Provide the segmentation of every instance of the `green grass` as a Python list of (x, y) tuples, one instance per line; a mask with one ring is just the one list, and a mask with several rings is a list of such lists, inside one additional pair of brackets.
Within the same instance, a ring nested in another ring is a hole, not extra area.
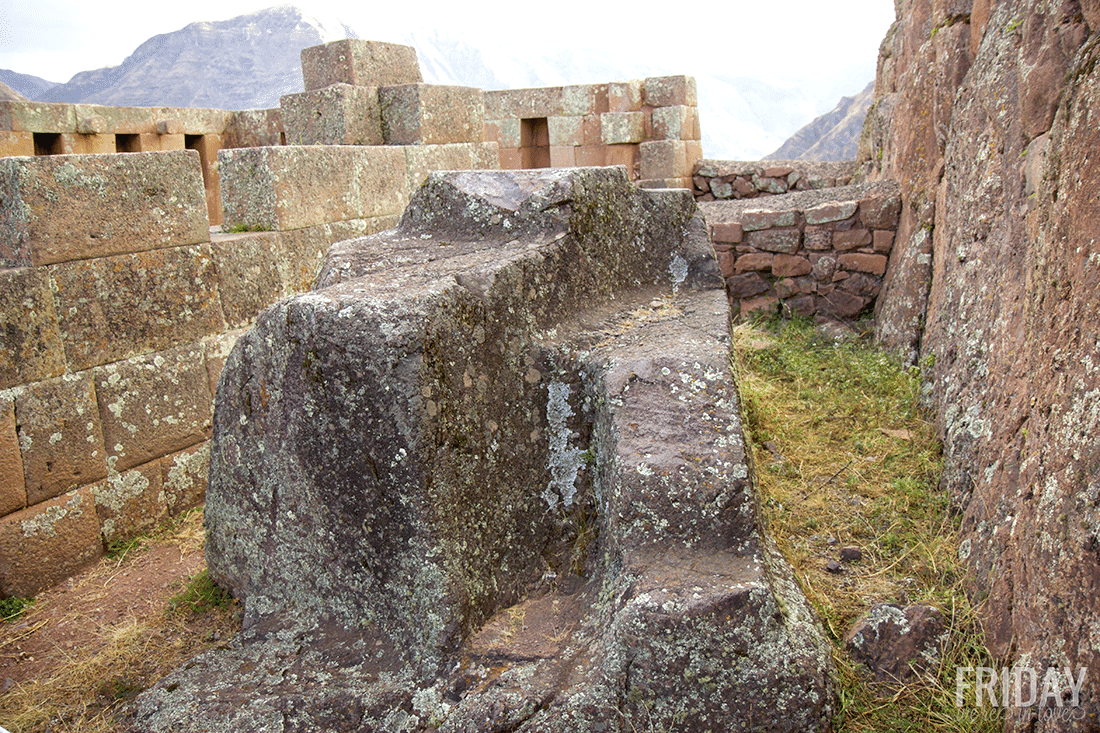
[[(999, 731), (999, 720), (974, 721), (971, 709), (955, 707), (955, 666), (990, 666), (975, 612), (963, 591), (956, 542), (958, 522), (938, 484), (941, 471), (940, 447), (927, 416), (919, 404), (920, 376), (860, 338), (839, 343), (809, 324), (798, 320), (734, 328), (732, 362), (736, 372), (765, 515), (770, 531), (793, 566), (807, 596), (821, 618), (834, 647), (840, 702), (837, 731)], [(941, 609), (952, 631), (938, 668), (906, 686), (883, 687), (849, 657), (842, 646), (845, 633), (861, 614), (878, 602), (927, 603)], [(846, 545), (860, 546), (864, 558), (836, 576), (824, 571), (824, 564)]]
[(228, 610), (233, 601), (232, 597), (224, 590), (217, 586), (211, 577), (208, 570), (204, 568), (191, 579), (183, 591), (169, 599), (169, 611), (174, 612), (189, 611), (193, 613), (202, 614), (216, 609), (222, 611)]
[(0, 600), (0, 622), (9, 622), (14, 621), (20, 617), (34, 602), (33, 598), (8, 597)]

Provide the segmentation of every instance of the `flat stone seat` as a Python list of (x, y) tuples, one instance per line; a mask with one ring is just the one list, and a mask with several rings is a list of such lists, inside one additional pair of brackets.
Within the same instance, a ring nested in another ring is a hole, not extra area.
[(165, 732), (199, 719), (212, 731), (311, 730), (402, 731), (628, 731), (644, 725), (722, 730), (811, 730), (827, 728), (833, 702), (828, 646), (787, 565), (763, 533), (729, 365), (728, 312), (700, 218), (687, 191), (640, 191), (617, 169), (432, 174), (395, 230), (334, 245), (315, 291), (270, 307), (231, 353), (219, 384), (206, 512), (210, 574), (244, 602), (244, 631), (228, 648), (203, 654), (141, 696), (137, 729)]

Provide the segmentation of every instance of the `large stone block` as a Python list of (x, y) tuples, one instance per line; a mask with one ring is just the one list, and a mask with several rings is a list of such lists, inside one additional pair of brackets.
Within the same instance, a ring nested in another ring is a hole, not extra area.
[(562, 87), (562, 111), (564, 115), (569, 116), (598, 115), (609, 111), (608, 84), (587, 84)]
[(644, 142), (639, 145), (642, 179), (665, 179), (690, 177), (691, 165), (686, 159), (686, 149), (683, 141), (677, 140), (657, 140)]
[(385, 142), (392, 145), (436, 144), (482, 142), (485, 114), (484, 94), (479, 88), (422, 84), (379, 87), (378, 95), (381, 112), (382, 131)]
[(423, 183), (430, 172), (440, 170), (499, 169), (499, 161), (495, 159), (486, 160), (486, 145), (479, 143), (458, 143), (446, 145), (410, 145), (403, 148), (405, 154), (407, 174), (406, 190), (410, 198)]
[(489, 141), (496, 141), (502, 149), (518, 149), (521, 145), (520, 119), (515, 118), (495, 120), (486, 120), (484, 140)]
[(128, 539), (155, 527), (168, 516), (168, 504), (162, 488), (162, 468), (159, 460), (121, 472), (111, 469), (106, 480), (90, 487), (103, 539), (108, 542)]
[(231, 113), (222, 136), (222, 148), (236, 148), (277, 146), (285, 143), (285, 131), (283, 126), (281, 109), (265, 109), (263, 110), (245, 110)]
[(547, 87), (541, 88), (502, 90), (484, 92), (486, 118), (497, 119), (515, 118), (520, 119), (541, 118), (563, 115), (563, 87)]
[(652, 110), (652, 127), (654, 139), (689, 140), (697, 139), (695, 135), (695, 122), (696, 108), (683, 105), (666, 106)]
[(621, 113), (641, 110), (643, 94), (643, 84), (639, 79), (625, 82), (612, 82), (608, 84), (608, 93), (609, 107), (607, 111)]
[(335, 84), (324, 88), (280, 97), (280, 103), (287, 145), (383, 145), (382, 124), (377, 88)]
[(366, 219), (348, 220), (279, 233), (280, 252), (278, 262), (280, 274), (285, 290), (289, 294), (305, 292), (313, 288), (329, 249), (333, 243), (368, 235), (392, 228), (398, 224), (400, 216), (396, 214)]
[(211, 427), (212, 403), (204, 347), (201, 342), (95, 368), (94, 375), (108, 463), (113, 472), (120, 472), (209, 439)]
[(583, 118), (579, 116), (557, 116), (547, 118), (550, 146), (579, 146), (584, 144)]
[(14, 399), (10, 393), (0, 392), (0, 516), (4, 516), (27, 506), (27, 495), (14, 411)]
[(13, 132), (0, 130), (0, 157), (27, 156), (32, 156), (35, 154), (33, 134), (25, 132)]
[(89, 487), (81, 489), (20, 511), (0, 519), (0, 596), (31, 597), (61, 581), (98, 559), (103, 550), (94, 502)]
[(207, 488), (209, 459), (209, 441), (165, 457), (157, 461), (161, 471), (161, 486), (170, 514), (175, 515), (202, 503)]
[(26, 268), (0, 269), (0, 389), (58, 376), (64, 372), (65, 364), (62, 343), (50, 280), (45, 269)]
[(680, 76), (652, 77), (644, 80), (644, 103), (653, 107), (665, 107), (677, 105), (684, 105), (696, 108), (698, 104), (695, 78), (688, 76), (678, 75)]
[(38, 102), (0, 101), (0, 129), (15, 132), (40, 133), (68, 133), (76, 130), (75, 106), (66, 104), (58, 104)]
[(217, 270), (210, 244), (201, 244), (52, 265), (49, 269), (68, 369), (75, 371), (198, 340), (209, 334), (226, 330), (218, 288)]
[(30, 264), (41, 265), (207, 241), (209, 226), (199, 156), (192, 150), (144, 155), (87, 155), (0, 159), (0, 189), (4, 203), (0, 208), (0, 241), (5, 242), (3, 266), (26, 264), (24, 256), (17, 255), (22, 261), (11, 262), (9, 253), (30, 253)]
[(341, 83), (357, 86), (372, 87), (419, 83), (422, 79), (415, 48), (397, 44), (356, 39), (345, 39), (307, 48), (300, 51), (305, 91), (310, 91)]
[(631, 143), (640, 143), (646, 139), (644, 113), (640, 111), (619, 113), (615, 112), (600, 114), (601, 138), (603, 144), (608, 145)]
[(14, 391), (15, 411), (28, 504), (32, 505), (106, 477), (107, 465), (99, 411), (92, 376), (88, 371), (35, 383)]
[(407, 202), (405, 157), (401, 148), (370, 146), (285, 146), (219, 151), (219, 168), (222, 180), (224, 227), (241, 226), (282, 231), (309, 227), (337, 221), (400, 214)]
[[(110, 106), (78, 104), (74, 106), (73, 114), (77, 123), (76, 132), (91, 132), (111, 134), (128, 134), (157, 133), (153, 109), (141, 107), (114, 107)], [(92, 122), (93, 130), (81, 129), (81, 124)], [(102, 127), (95, 126), (94, 121), (97, 117), (102, 123)]]
[(219, 293), (226, 325), (230, 328), (237, 328), (251, 324), (262, 310), (286, 294), (285, 285), (279, 269), (280, 244), (278, 233), (272, 232), (234, 234), (216, 234), (211, 237), (211, 248), (216, 268)]

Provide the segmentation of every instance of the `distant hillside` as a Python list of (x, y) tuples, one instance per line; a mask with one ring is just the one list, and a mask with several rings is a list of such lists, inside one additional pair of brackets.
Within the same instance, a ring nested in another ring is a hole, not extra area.
[(48, 81), (39, 77), (0, 68), (0, 82), (19, 94), (30, 100), (38, 100), (50, 88), (57, 86), (57, 82)]
[(863, 123), (874, 96), (874, 82), (871, 82), (861, 93), (853, 97), (844, 97), (832, 111), (816, 119), (801, 129), (777, 150), (764, 159), (785, 160), (834, 161), (854, 160)]
[(349, 36), (347, 27), (326, 27), (294, 6), (284, 5), (222, 21), (193, 23), (176, 32), (154, 36), (140, 46), (119, 66), (77, 73), (69, 82), (50, 89), (41, 99), (48, 102), (93, 103), (122, 106), (170, 106), (230, 109), (267, 108), (278, 106), (279, 96), (302, 89), (300, 49)]
[(27, 101), (27, 97), (23, 96), (6, 84), (0, 81), (0, 101)]

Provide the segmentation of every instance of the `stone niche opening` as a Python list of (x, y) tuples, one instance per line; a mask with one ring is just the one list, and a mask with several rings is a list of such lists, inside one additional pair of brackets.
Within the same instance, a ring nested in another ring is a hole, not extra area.
[(544, 117), (521, 119), (520, 133), (521, 161), (522, 168), (526, 169), (547, 168), (551, 167), (548, 120)]
[(56, 155), (62, 153), (61, 136), (59, 133), (41, 133), (35, 132), (33, 134), (34, 156)]
[(141, 152), (140, 136), (136, 134), (116, 134), (116, 152), (121, 153), (128, 153)]

